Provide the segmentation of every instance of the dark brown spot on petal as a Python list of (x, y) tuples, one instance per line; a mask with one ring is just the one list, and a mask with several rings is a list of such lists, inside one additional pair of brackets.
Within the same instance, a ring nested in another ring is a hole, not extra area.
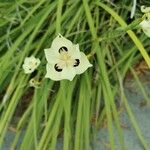
[(143, 7), (144, 10), (146, 7), (145, 5), (141, 7)]
[(75, 67), (79, 66), (80, 62), (80, 60), (79, 59), (75, 59), (75, 62), (73, 66)]
[(68, 52), (66, 51), (68, 51), (67, 47), (64, 46), (59, 49), (59, 53), (63, 52), (64, 51)]
[(57, 72), (60, 72), (64, 69), (62, 69), (56, 64), (55, 63), (54, 68)]
[(148, 16), (145, 16), (145, 20), (149, 21), (147, 20), (149, 19)]

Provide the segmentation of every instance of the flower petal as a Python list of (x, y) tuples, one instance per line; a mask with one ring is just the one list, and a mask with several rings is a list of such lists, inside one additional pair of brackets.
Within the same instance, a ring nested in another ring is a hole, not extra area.
[(79, 44), (73, 44), (72, 48), (68, 51), (69, 55), (74, 59), (80, 59), (81, 56), (79, 48)]
[(65, 79), (72, 81), (76, 73), (74, 68), (65, 68), (67, 67), (63, 68), (64, 69), (60, 72), (56, 71), (54, 68), (55, 64), (51, 64), (47, 63), (46, 68), (47, 72), (45, 76), (47, 78), (49, 78), (53, 80), (57, 81)]
[(72, 48), (73, 45), (71, 41), (65, 38), (61, 35), (59, 34), (53, 41), (51, 47), (53, 51), (55, 51), (59, 52), (59, 49), (62, 47), (66, 47), (68, 49)]
[(143, 5), (142, 7), (141, 5), (141, 12), (146, 13), (150, 12), (150, 7), (147, 7)]
[(143, 28), (150, 28), (150, 21), (144, 20), (140, 23), (140, 26)]
[(150, 28), (143, 28), (143, 32), (149, 37), (150, 37)]
[(41, 63), (40, 59), (37, 58), (36, 61), (36, 69), (40, 64)]
[(31, 57), (26, 57), (24, 61), (24, 63), (22, 67), (23, 67), (25, 73), (27, 74), (31, 73), (38, 67), (40, 63), (40, 59), (33, 57), (35, 56), (29, 56)]
[(49, 63), (55, 63), (59, 62), (59, 52), (58, 54), (55, 50), (54, 52), (51, 48), (47, 49), (44, 49), (45, 54), (46, 58), (46, 59), (48, 62)]
[(29, 65), (23, 64), (23, 66), (22, 66), (24, 70), (25, 75), (26, 74), (29, 74), (33, 72), (33, 71), (36, 69), (28, 66)]
[(80, 52), (81, 58), (80, 59), (80, 63), (76, 68), (75, 66), (76, 74), (81, 74), (86, 71), (89, 67), (92, 67), (92, 63), (91, 65), (90, 63), (86, 56), (83, 52)]
[(150, 21), (143, 20), (140, 24), (141, 28), (142, 28), (144, 33), (149, 37), (150, 37)]

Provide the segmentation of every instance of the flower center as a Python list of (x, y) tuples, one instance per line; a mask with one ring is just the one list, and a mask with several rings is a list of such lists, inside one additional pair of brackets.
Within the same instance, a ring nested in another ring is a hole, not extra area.
[(77, 67), (78, 66), (80, 62), (79, 59), (72, 59), (68, 52), (68, 51), (67, 47), (64, 46), (60, 48), (59, 51), (60, 55), (59, 59), (60, 61), (56, 64), (54, 66), (55, 70), (59, 72), (60, 72), (64, 69), (62, 68), (69, 67)]
[(37, 66), (37, 62), (31, 61), (30, 60), (29, 65), (31, 68), (35, 68)]
[(61, 52), (60, 55), (60, 60), (59, 64), (63, 67), (69, 67), (73, 65), (74, 61), (68, 53), (69, 52), (63, 51), (65, 52)]

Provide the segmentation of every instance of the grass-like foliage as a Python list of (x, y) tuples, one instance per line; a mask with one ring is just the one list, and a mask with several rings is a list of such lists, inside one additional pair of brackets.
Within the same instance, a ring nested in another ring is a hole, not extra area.
[[(133, 5), (133, 1), (128, 0), (116, 1), (80, 0), (2, 0), (0, 2), (0, 146), (2, 146), (8, 130), (13, 127), (15, 136), (13, 141), (10, 144), (11, 149), (15, 149), (18, 144), (20, 149), (23, 150), (35, 149), (44, 150), (50, 149), (55, 150), (58, 138), (63, 138), (63, 149), (68, 150), (72, 149), (79, 150), (88, 150), (95, 136), (96, 131), (101, 129), (104, 125), (108, 128), (110, 146), (112, 150), (116, 149), (113, 127), (113, 123), (116, 127), (119, 141), (122, 150), (126, 150), (118, 111), (121, 105), (125, 107), (131, 122), (137, 134), (138, 139), (144, 149), (148, 150), (147, 142), (144, 138), (132, 111), (128, 103), (124, 89), (124, 80), (128, 71), (130, 71), (137, 82), (145, 98), (149, 104), (149, 99), (147, 94), (144, 89), (142, 84), (135, 72), (133, 66), (143, 59), (150, 68), (150, 59), (148, 54), (150, 50), (149, 45), (149, 39), (142, 31), (138, 25), (143, 15), (140, 10), (140, 6), (144, 3), (137, 2), (136, 10), (132, 19), (130, 17)], [(59, 32), (74, 43), (79, 43), (81, 49), (88, 57), (93, 66), (81, 75), (77, 75), (72, 81), (64, 80), (55, 82), (49, 79), (45, 78), (46, 70), (46, 61), (44, 53), (44, 49), (49, 48), (53, 40)], [(37, 72), (30, 74), (25, 74), (22, 65), (25, 58), (32, 55), (40, 59), (41, 63)], [(30, 87), (29, 82), (33, 77), (38, 86)], [(149, 0), (143, 4), (150, 6)]]

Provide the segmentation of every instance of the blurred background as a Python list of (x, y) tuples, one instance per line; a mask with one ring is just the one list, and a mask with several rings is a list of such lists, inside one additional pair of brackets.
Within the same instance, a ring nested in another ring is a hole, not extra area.
[[(150, 104), (150, 56), (150, 39), (144, 33), (139, 24), (144, 18), (140, 9), (142, 5), (150, 7), (150, 0), (121, 0), (42, 0), (0, 0), (0, 149), (5, 150), (15, 149), (22, 150), (29, 150), (31, 149), (48, 150), (62, 149), (67, 150), (86, 150), (90, 149), (99, 150), (135, 150), (146, 150), (150, 149)], [(46, 71), (45, 67), (46, 61), (44, 53), (44, 49), (49, 48), (53, 40), (59, 33), (74, 43), (78, 43), (81, 51), (85, 53), (93, 66), (81, 75), (77, 75), (73, 81), (64, 80), (55, 82), (45, 78)], [(42, 60), (38, 70), (29, 75), (25, 74), (22, 65), (25, 58), (32, 55)], [(30, 79), (34, 79), (34, 86), (30, 86)]]

